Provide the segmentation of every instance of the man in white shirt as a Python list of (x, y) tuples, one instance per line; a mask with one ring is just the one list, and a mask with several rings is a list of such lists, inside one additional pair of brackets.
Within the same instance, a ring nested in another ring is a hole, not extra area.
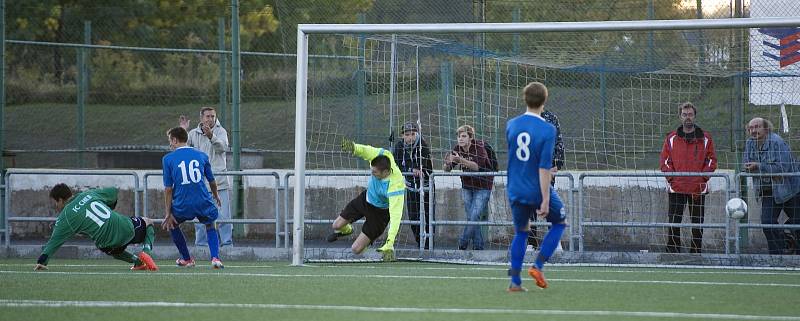
[[(187, 145), (195, 148), (203, 152), (208, 155), (211, 165), (213, 173), (226, 171), (226, 153), (229, 148), (228, 134), (217, 118), (215, 109), (211, 107), (202, 107), (200, 113), (201, 120), (196, 128), (189, 130), (190, 120), (182, 114), (179, 119), (179, 125), (188, 131), (188, 140)], [(230, 184), (227, 176), (221, 176), (217, 178), (217, 185), (221, 202), (221, 207), (219, 211), (219, 218), (224, 220), (231, 219), (230, 194)], [(218, 228), (219, 232), (221, 246), (232, 246), (232, 232), (233, 228), (232, 224), (219, 224)], [(202, 246), (207, 245), (207, 238), (204, 224), (195, 224), (196, 236), (195, 245)]]

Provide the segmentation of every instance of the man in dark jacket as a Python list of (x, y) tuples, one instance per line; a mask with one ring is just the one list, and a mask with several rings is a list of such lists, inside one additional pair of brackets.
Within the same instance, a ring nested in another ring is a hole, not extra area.
[[(554, 148), (553, 161), (553, 165), (551, 169), (552, 174), (554, 175), (564, 167), (565, 152), (563, 140), (558, 117), (553, 113), (548, 110), (544, 110), (541, 115), (544, 120), (553, 125), (556, 129), (556, 143)], [(529, 246), (533, 249), (538, 248), (539, 242), (537, 235), (537, 226), (531, 225), (529, 233), (528, 242)], [(555, 176), (552, 176), (551, 185), (554, 189), (555, 181)]]
[[(429, 235), (428, 223), (432, 216), (429, 212), (430, 189), (428, 189), (429, 185), (429, 176), (432, 171), (432, 162), (430, 156), (430, 148), (419, 132), (419, 126), (415, 123), (410, 121), (403, 124), (401, 128), (402, 139), (395, 144), (392, 154), (395, 156), (396, 162), (401, 171), (405, 173), (413, 173), (413, 176), (405, 176), (406, 184), (406, 206), (409, 220), (415, 221), (419, 221), (421, 212), (425, 213), (425, 226), (424, 230), (426, 235)], [(419, 225), (410, 225), (418, 246), (420, 243), (420, 230)], [(426, 237), (424, 247), (428, 250), (428, 242)], [(423, 183), (421, 186), (421, 177)]]
[[(697, 112), (695, 105), (688, 102), (679, 105), (679, 115), (682, 125), (668, 134), (665, 140), (660, 157), (660, 168), (662, 172), (713, 172), (717, 167), (717, 160), (713, 142), (709, 133), (704, 131), (694, 123)], [(709, 177), (694, 176), (690, 177), (666, 177), (669, 185), (668, 204), (668, 213), (669, 223), (681, 223), (684, 209), (688, 202), (691, 224), (702, 224), (704, 215), (704, 202), (705, 196), (708, 192), (708, 183)], [(680, 227), (668, 227), (667, 252), (672, 253), (679, 253), (681, 246)], [(702, 253), (702, 228), (692, 228), (692, 237), (690, 253)]]

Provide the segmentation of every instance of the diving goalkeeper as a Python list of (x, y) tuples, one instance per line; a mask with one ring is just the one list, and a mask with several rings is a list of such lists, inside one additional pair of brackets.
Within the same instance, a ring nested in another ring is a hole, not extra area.
[(340, 144), (343, 151), (353, 153), (353, 155), (369, 161), (371, 166), (371, 175), (368, 183), (367, 190), (348, 203), (336, 219), (332, 226), (334, 230), (327, 238), (328, 242), (334, 242), (340, 237), (352, 234), (353, 230), (352, 223), (360, 219), (366, 218), (361, 232), (350, 248), (354, 254), (360, 254), (376, 239), (382, 234), (388, 225), (389, 229), (385, 244), (377, 250), (382, 253), (383, 261), (394, 261), (394, 246), (395, 238), (398, 232), (403, 211), (405, 191), (405, 181), (390, 152), (382, 148), (376, 148), (371, 146), (356, 144), (346, 139)]

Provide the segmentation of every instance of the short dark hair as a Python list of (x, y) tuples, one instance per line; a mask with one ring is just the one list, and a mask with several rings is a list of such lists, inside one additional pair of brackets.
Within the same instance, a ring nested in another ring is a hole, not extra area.
[(171, 138), (175, 138), (177, 139), (179, 143), (184, 143), (188, 141), (188, 135), (187, 130), (181, 127), (175, 127), (170, 129), (167, 133), (167, 135)]
[(211, 107), (202, 107), (200, 112), (201, 116), (204, 116), (204, 113), (208, 111), (215, 111), (215, 108)]
[(59, 183), (54, 186), (50, 191), (49, 196), (52, 199), (57, 201), (60, 200), (69, 200), (72, 196), (72, 190), (67, 185), (63, 183)]
[(524, 88), (523, 93), (525, 102), (528, 107), (534, 108), (538, 108), (542, 106), (546, 101), (548, 97), (548, 91), (545, 85), (539, 82), (531, 82)]
[(379, 170), (387, 170), (387, 169), (391, 171), (391, 162), (389, 158), (385, 155), (379, 155), (371, 160), (370, 164), (371, 166), (376, 168)]
[(690, 102), (684, 102), (686, 103), (682, 103), (679, 107), (678, 114), (680, 115), (683, 109), (687, 109), (689, 108), (693, 109), (695, 116), (697, 116), (697, 110), (695, 106)]

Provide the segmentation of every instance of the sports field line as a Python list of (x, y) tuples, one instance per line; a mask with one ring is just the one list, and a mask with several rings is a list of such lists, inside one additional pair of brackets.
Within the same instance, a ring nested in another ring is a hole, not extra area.
[[(665, 268), (674, 269), (692, 269), (715, 270), (755, 270), (778, 271), (800, 271), (800, 267), (753, 266), (738, 266), (716, 265), (696, 265), (674, 264), (647, 264), (611, 263), (548, 263), (548, 266), (557, 267), (569, 267), (573, 268), (578, 267), (616, 268), (654, 268), (661, 269)], [(466, 260), (435, 260), (431, 259), (415, 260), (403, 260), (411, 262), (420, 262), (450, 264), (455, 264), (477, 266), (507, 266), (508, 262), (485, 262)], [(533, 262), (526, 261), (526, 265)]]
[(60, 301), (38, 300), (8, 300), (0, 299), (0, 307), (17, 308), (117, 308), (121, 307), (132, 308), (144, 307), (161, 308), (202, 308), (275, 309), (310, 310), (397, 313), (431, 313), (454, 314), (484, 314), (539, 315), (599, 316), (693, 319), (763, 320), (800, 321), (800, 317), (794, 316), (777, 316), (695, 313), (660, 312), (642, 311), (614, 311), (592, 310), (588, 311), (572, 310), (502, 309), (454, 308), (384, 307), (350, 306), (328, 305), (259, 304), (231, 303), (140, 302), (112, 301)]
[[(108, 264), (49, 264), (48, 267), (79, 267), (83, 268), (90, 267), (130, 267), (132, 264), (122, 263), (110, 263)], [(225, 264), (225, 267), (242, 268), (269, 268), (286, 267), (290, 264), (280, 265), (233, 265)], [(7, 263), (9, 264), (0, 263), (0, 267), (30, 267), (32, 268), (35, 264), (35, 262), (31, 263)]]
[[(551, 267), (546, 270), (552, 272), (600, 273), (640, 273), (673, 274), (678, 275), (691, 274), (706, 275), (710, 274), (715, 275), (768, 275), (791, 276), (800, 276), (800, 272), (791, 272), (792, 270), (781, 272), (777, 270), (773, 272), (758, 270), (739, 270), (741, 269), (729, 270), (695, 271), (677, 271), (664, 268), (651, 269), (639, 268), (631, 268), (615, 270), (572, 269), (561, 267)], [(464, 265), (445, 267), (419, 266), (364, 265), (358, 264), (336, 265), (320, 265), (308, 264), (304, 267), (315, 268), (325, 268), (340, 269), (344, 266), (353, 269), (372, 269), (395, 270), (420, 270), (465, 271), (498, 271), (503, 272), (507, 271), (507, 267), (464, 266)], [(51, 264), (50, 267), (78, 267), (82, 268), (93, 267), (128, 267), (129, 264), (119, 264), (111, 263), (109, 264)], [(225, 264), (226, 268), (246, 269), (267, 268), (281, 268), (288, 267), (291, 265), (287, 264), (269, 265), (235, 265)], [(33, 263), (0, 263), (0, 267), (32, 267)]]
[[(0, 270), (0, 274), (40, 274), (44, 276), (51, 275), (117, 275), (141, 277), (145, 275), (160, 276), (187, 276), (191, 277), (202, 276), (224, 276), (247, 277), (284, 278), (306, 278), (317, 277), (328, 278), (332, 277), (341, 278), (365, 278), (388, 279), (427, 279), (440, 280), (444, 279), (453, 280), (508, 280), (508, 277), (483, 277), (461, 276), (431, 276), (409, 275), (380, 275), (358, 274), (337, 274), (333, 275), (313, 274), (289, 274), (267, 273), (229, 273), (218, 271), (207, 273), (185, 272), (158, 272), (154, 273), (142, 272), (90, 272), (68, 271), (16, 271)], [(551, 278), (547, 281), (564, 282), (609, 283), (657, 284), (680, 285), (738, 286), (759, 287), (781, 287), (800, 288), (800, 284), (766, 283), (726, 282), (691, 281), (669, 281), (647, 280), (625, 280), (603, 279), (577, 279), (571, 278), (567, 279)]]
[[(633, 268), (629, 268), (621, 270), (602, 270), (580, 269), (572, 269), (560, 267), (548, 267), (546, 271), (563, 272), (600, 273), (646, 273), (669, 274), (712, 274), (741, 275), (781, 275), (800, 276), (800, 270), (797, 272), (788, 271), (784, 272), (777, 271), (771, 272), (755, 270), (751, 271), (739, 270), (694, 271), (675, 271), (664, 268), (654, 269), (656, 270)], [(350, 264), (345, 266), (349, 268), (364, 269), (377, 269), (418, 270), (440, 270), (463, 271), (499, 271), (503, 272), (507, 271), (507, 267), (499, 268), (466, 266), (446, 267), (430, 267), (416, 266), (412, 267), (408, 266), (404, 267), (400, 266), (378, 266)], [(342, 268), (342, 265), (308, 265), (309, 267), (330, 268)]]

